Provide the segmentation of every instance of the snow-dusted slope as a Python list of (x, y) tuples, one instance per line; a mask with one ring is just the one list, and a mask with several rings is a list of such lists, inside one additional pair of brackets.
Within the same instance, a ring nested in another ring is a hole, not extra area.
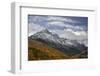
[(35, 39), (42, 39), (48, 41), (53, 42), (57, 44), (58, 43), (62, 45), (66, 45), (69, 46), (67, 45), (75, 46), (83, 43), (81, 42), (80, 44), (79, 42), (75, 40), (71, 40), (66, 38), (60, 38), (57, 34), (53, 34), (46, 29), (44, 30), (43, 30), (34, 34), (35, 35), (31, 35), (30, 38)]
[(87, 41), (88, 43), (87, 39), (88, 35), (86, 31), (82, 30), (77, 31), (70, 29), (63, 29), (65, 30), (60, 31), (62, 30), (54, 30), (53, 33), (56, 33), (60, 38), (64, 38), (68, 40), (72, 40), (70, 41), (76, 40), (78, 43), (83, 44), (86, 46), (88, 46)]

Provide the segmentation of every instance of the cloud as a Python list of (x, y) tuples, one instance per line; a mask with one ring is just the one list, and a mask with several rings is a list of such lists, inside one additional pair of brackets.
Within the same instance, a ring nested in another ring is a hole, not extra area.
[[(67, 28), (67, 29), (72, 29), (72, 30), (77, 31), (77, 30), (80, 30), (81, 31), (81, 30), (85, 30), (85, 28), (84, 27), (85, 25), (82, 25), (81, 26), (77, 24), (74, 23), (81, 23), (78, 21), (72, 19), (74, 19), (68, 18), (66, 17), (65, 19), (64, 17), (53, 17), (52, 15), (51, 17), (48, 17), (47, 21), (48, 20), (48, 22), (46, 26), (48, 27), (48, 30), (49, 28), (52, 28), (53, 31), (53, 30), (58, 28), (60, 30), (61, 27), (61, 30), (64, 30), (64, 28)], [(52, 28), (52, 27), (56, 26), (56, 28)], [(69, 23), (71, 23), (70, 25)], [(63, 29), (62, 29), (63, 28)]]
[(88, 34), (84, 31), (76, 31), (72, 33), (76, 34), (74, 35), (81, 36), (86, 36)]
[(66, 17), (62, 17), (52, 16), (50, 18), (49, 16), (47, 20), (50, 22), (51, 20), (51, 22), (54, 21), (64, 22), (75, 23), (79, 23), (79, 22), (68, 17), (64, 18)]
[[(81, 22), (79, 20), (75, 19), (71, 18), (73, 17), (69, 17), (55, 16), (45, 16), (39, 15), (41, 16), (37, 15), (29, 15), (28, 19), (30, 20), (28, 20), (30, 24), (31, 23), (32, 23), (40, 25), (40, 26), (45, 27), (50, 30), (55, 30), (53, 29), (57, 30), (55, 29), (64, 30), (64, 28), (72, 29), (77, 31), (78, 30), (86, 30), (86, 27), (83, 27), (86, 25), (81, 25), (80, 27)], [(75, 18), (75, 17), (74, 16), (74, 18)], [(77, 24), (76, 25), (76, 23), (77, 23)]]
[(44, 27), (46, 27), (50, 30), (56, 30), (56, 29), (60, 30), (64, 30), (64, 29), (66, 25), (62, 22), (56, 21), (52, 21), (54, 22), (48, 22), (46, 26)]
[(33, 23), (30, 23), (28, 24), (29, 28), (28, 30), (29, 34), (28, 36), (33, 35), (33, 34), (42, 30), (45, 29), (45, 28), (37, 24)]
[(33, 15), (29, 15), (28, 18), (29, 23), (35, 23), (39, 24), (43, 22), (46, 22), (47, 18), (46, 16), (41, 16)]
[(80, 22), (76, 20), (69, 17), (66, 17), (62, 16), (64, 17), (60, 16), (48, 16), (36, 15), (30, 15), (28, 16), (29, 22), (39, 22), (44, 21), (51, 22), (55, 21), (59, 22), (63, 22), (76, 23), (80, 23)]
[(66, 25), (67, 30), (68, 29), (71, 29), (75, 31), (83, 31), (85, 29), (81, 26), (77, 25)]
[(71, 29), (75, 31), (80, 31), (84, 30), (84, 27), (83, 26), (75, 25), (73, 23), (73, 25), (62, 22), (56, 21), (51, 21), (53, 22), (48, 22), (47, 27), (49, 29), (53, 28), (51, 29), (53, 30), (60, 29), (58, 30), (62, 29), (61, 30), (67, 29)]
[(49, 25), (58, 25), (63, 26), (64, 25), (65, 26), (63, 22), (59, 21), (51, 21), (53, 22), (48, 22)]
[(47, 20), (50, 21), (66, 21), (66, 18), (61, 17), (53, 16), (50, 17), (49, 15)]
[(59, 34), (59, 37), (68, 39), (73, 40), (79, 40), (77, 41), (87, 39), (87, 32), (83, 31), (75, 31), (71, 29), (63, 29), (65, 30), (60, 31), (62, 30), (53, 30), (52, 32), (57, 34), (58, 36)]

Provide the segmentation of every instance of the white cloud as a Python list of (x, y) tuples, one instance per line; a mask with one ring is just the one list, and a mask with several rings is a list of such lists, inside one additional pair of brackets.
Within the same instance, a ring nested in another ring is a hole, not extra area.
[(47, 17), (43, 16), (37, 16), (33, 15), (35, 16), (29, 16), (29, 22), (31, 23), (35, 22), (36, 23), (40, 23), (47, 20)]
[(58, 21), (51, 21), (53, 22), (48, 22), (47, 25), (51, 27), (57, 25), (55, 26), (62, 27), (66, 27), (66, 23), (65, 25), (64, 22)]
[(74, 25), (66, 25), (66, 28), (71, 29), (75, 31), (81, 30), (80, 31), (84, 30), (82, 26)]
[[(55, 29), (55, 28), (51, 28), (55, 26), (56, 27), (58, 27), (56, 29), (59, 28), (57, 29), (63, 28), (71, 29), (76, 30), (84, 30), (84, 28), (83, 27), (78, 25), (74, 25), (75, 23), (79, 23), (79, 22), (68, 17), (69, 18), (65, 17), (67, 18), (63, 17), (61, 17), (57, 16), (59, 17), (55, 16), (44, 16), (46, 17), (42, 16), (31, 16), (33, 17), (30, 16), (29, 20), (30, 18), (29, 22), (30, 21), (29, 25), (31, 23), (37, 23), (37, 24), (42, 26), (43, 27), (47, 27), (49, 29), (50, 28)], [(41, 23), (46, 23), (44, 25)], [(71, 23), (73, 24), (68, 24)], [(68, 22), (68, 23), (67, 24), (67, 22)], [(61, 29), (61, 30), (62, 30), (63, 29)]]
[(82, 31), (77, 31), (73, 32), (75, 35), (80, 36), (86, 36), (87, 35), (86, 32)]
[(55, 21), (51, 22), (48, 22), (48, 24), (53, 25), (60, 25), (65, 24), (63, 22)]
[(50, 26), (51, 27), (56, 25), (58, 27), (64, 27), (66, 29), (71, 29), (75, 31), (81, 30), (80, 31), (84, 30), (85, 29), (81, 26), (77, 25), (65, 24), (64, 22), (56, 21), (51, 21), (53, 22), (48, 22), (47, 26)]
[(47, 20), (50, 21), (66, 21), (66, 18), (58, 17), (51, 16), (50, 18), (49, 16)]
[(51, 16), (50, 18), (49, 16), (47, 20), (50, 21), (57, 21), (64, 22), (75, 23), (79, 23), (79, 22), (74, 20), (70, 18), (58, 17)]
[(29, 36), (33, 34), (42, 30), (45, 29), (45, 28), (37, 24), (31, 23), (29, 23), (28, 27), (29, 25)]

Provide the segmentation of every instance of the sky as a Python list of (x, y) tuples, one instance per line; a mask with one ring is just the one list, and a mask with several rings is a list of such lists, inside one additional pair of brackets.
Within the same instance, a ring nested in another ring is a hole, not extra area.
[(53, 15), (55, 16), (51, 15), (28, 15), (28, 22), (29, 32), (29, 36), (35, 34), (37, 32), (41, 31), (45, 29), (47, 29), (51, 32), (59, 35), (60, 37), (65, 38), (74, 39), (72, 40), (76, 39), (81, 40), (87, 39), (88, 24), (88, 17), (69, 16), (57, 16)]

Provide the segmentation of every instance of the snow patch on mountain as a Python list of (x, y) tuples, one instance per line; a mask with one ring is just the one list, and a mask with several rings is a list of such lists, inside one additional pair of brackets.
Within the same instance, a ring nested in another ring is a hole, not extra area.
[[(53, 42), (58, 43), (64, 45), (68, 45), (66, 46), (71, 45), (73, 45), (74, 46), (78, 44), (83, 44), (83, 43), (80, 39), (79, 43), (77, 40), (73, 40), (66, 38), (59, 37), (59, 35), (55, 34), (54, 35), (51, 31), (50, 33), (46, 28), (45, 30), (43, 30), (32, 35), (30, 37), (34, 39), (41, 39)], [(84, 44), (85, 46), (85, 43)]]

